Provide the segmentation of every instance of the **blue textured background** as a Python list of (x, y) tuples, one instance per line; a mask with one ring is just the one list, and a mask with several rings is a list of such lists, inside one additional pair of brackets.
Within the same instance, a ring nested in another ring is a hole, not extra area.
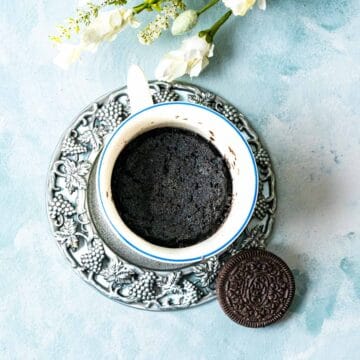
[[(131, 309), (109, 301), (80, 280), (64, 260), (49, 232), (45, 209), (45, 179), (51, 155), (60, 135), (79, 111), (98, 96), (124, 84), (126, 67), (132, 62), (140, 63), (150, 77), (161, 54), (175, 46), (167, 35), (151, 48), (139, 47), (131, 30), (124, 32), (115, 43), (103, 45), (96, 55), (86, 57), (83, 62), (64, 72), (52, 65), (53, 50), (47, 39), (54, 25), (70, 14), (75, 3), (70, 0), (26, 0), (21, 1), (1, 0), (0, 5), (0, 273), (0, 359), (7, 359), (327, 359), (358, 359), (360, 338), (360, 204), (359, 176), (360, 156), (360, 4), (358, 0), (280, 0), (269, 0), (266, 13), (255, 9), (245, 18), (232, 19), (218, 36), (214, 59), (200, 78), (192, 81), (224, 96), (248, 115), (270, 149), (277, 175), (279, 200), (277, 222), (269, 248), (289, 263), (296, 276), (297, 296), (289, 314), (284, 321), (264, 329), (253, 330), (237, 326), (224, 316), (216, 302), (187, 311), (167, 313), (149, 313)], [(211, 23), (221, 12), (218, 6), (204, 21)]]

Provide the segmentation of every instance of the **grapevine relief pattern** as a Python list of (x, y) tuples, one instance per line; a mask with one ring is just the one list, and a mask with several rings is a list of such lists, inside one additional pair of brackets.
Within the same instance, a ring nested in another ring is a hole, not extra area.
[(151, 82), (154, 103), (182, 100), (198, 103), (211, 108), (222, 114), (235, 124), (247, 139), (254, 153), (259, 170), (260, 182), (259, 196), (254, 216), (243, 233), (222, 255), (213, 257), (197, 264), (185, 266), (181, 271), (154, 271), (136, 266), (126, 262), (114, 253), (101, 238), (91, 222), (86, 200), (87, 183), (90, 171), (103, 146), (105, 140), (130, 113), (126, 88), (116, 91), (88, 107), (75, 121), (59, 146), (58, 152), (53, 160), (48, 180), (48, 215), (56, 240), (65, 255), (82, 278), (98, 289), (103, 294), (115, 300), (135, 307), (156, 310), (181, 309), (208, 301), (215, 297), (215, 282), (218, 271), (228, 257), (246, 248), (264, 248), (271, 231), (276, 207), (275, 180), (269, 156), (244, 116), (235, 108), (216, 95), (198, 88), (181, 84), (170, 84), (162, 82)]

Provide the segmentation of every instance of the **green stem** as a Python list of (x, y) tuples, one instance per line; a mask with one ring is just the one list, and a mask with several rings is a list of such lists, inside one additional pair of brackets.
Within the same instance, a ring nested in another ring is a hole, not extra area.
[(197, 15), (199, 16), (200, 15), (209, 9), (217, 3), (220, 1), (218, 0), (210, 0), (204, 7), (197, 11)]
[(232, 12), (231, 10), (227, 12), (211, 27), (211, 34), (214, 36), (219, 29), (228, 19), (232, 14)]
[(138, 14), (147, 8), (147, 4), (145, 3), (141, 3), (143, 4), (140, 4), (136, 6), (133, 7), (133, 10), (135, 14)]
[(147, 0), (142, 3), (135, 6), (133, 8), (134, 13), (137, 14), (141, 13), (142, 11), (147, 9), (151, 10), (154, 4), (155, 5), (159, 3), (160, 2), (164, 0)]
[(221, 18), (212, 25), (212, 27), (206, 30), (200, 31), (199, 34), (200, 37), (205, 37), (205, 38), (208, 43), (212, 43), (215, 35), (219, 29), (228, 19), (232, 14), (232, 11), (230, 10), (224, 14)]

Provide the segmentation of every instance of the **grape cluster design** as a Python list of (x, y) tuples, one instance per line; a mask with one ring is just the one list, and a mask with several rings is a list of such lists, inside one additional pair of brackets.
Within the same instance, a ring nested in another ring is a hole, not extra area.
[(105, 253), (103, 245), (99, 239), (94, 239), (93, 242), (92, 246), (89, 247), (89, 252), (86, 253), (81, 256), (81, 263), (85, 269), (86, 269), (96, 274), (100, 273), (102, 266), (102, 261), (105, 257)]
[(237, 123), (240, 121), (239, 114), (238, 110), (232, 106), (228, 104), (224, 104), (223, 106), (222, 113), (226, 118), (232, 122)]
[(262, 148), (261, 148), (256, 152), (255, 157), (255, 159), (258, 165), (264, 168), (265, 168), (271, 165), (270, 158), (267, 152)]
[(68, 217), (72, 216), (76, 213), (75, 209), (71, 203), (67, 200), (61, 194), (57, 194), (49, 203), (49, 215), (51, 219), (55, 219), (58, 217), (62, 215)]
[(63, 142), (61, 147), (61, 151), (65, 156), (70, 155), (74, 155), (83, 153), (87, 151), (87, 150), (86, 146), (83, 145), (76, 142), (75, 138), (72, 136), (68, 136)]
[(183, 293), (184, 291), (183, 303), (184, 305), (189, 306), (198, 302), (201, 298), (201, 293), (197, 287), (191, 282), (187, 280), (183, 280)]
[(130, 286), (129, 291), (129, 297), (136, 301), (150, 301), (156, 297), (156, 292), (155, 290), (157, 277), (154, 272), (147, 271), (143, 274), (139, 276), (138, 280), (137, 280)]
[(257, 199), (256, 207), (254, 212), (256, 217), (260, 220), (264, 219), (269, 210), (269, 204), (265, 198), (263, 197), (265, 196), (259, 196), (258, 201)]
[(126, 112), (124, 109), (124, 105), (118, 101), (113, 100), (108, 103), (102, 106), (96, 113), (96, 117), (100, 122), (103, 127), (109, 132), (113, 131), (122, 121), (126, 116)]
[(169, 102), (176, 101), (178, 100), (179, 96), (176, 92), (168, 90), (160, 90), (160, 91), (153, 94), (153, 99), (155, 103)]

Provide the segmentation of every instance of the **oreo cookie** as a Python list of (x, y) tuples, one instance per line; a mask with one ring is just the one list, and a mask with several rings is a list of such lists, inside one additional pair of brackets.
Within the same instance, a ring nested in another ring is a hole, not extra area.
[(218, 299), (223, 310), (227, 316), (237, 323), (244, 326), (253, 328), (264, 327), (273, 323), (282, 318), (288, 309), (293, 299), (295, 291), (295, 282), (291, 271), (284, 261), (272, 253), (262, 250), (253, 249), (243, 251), (234, 256), (227, 261), (220, 271), (216, 283)]

